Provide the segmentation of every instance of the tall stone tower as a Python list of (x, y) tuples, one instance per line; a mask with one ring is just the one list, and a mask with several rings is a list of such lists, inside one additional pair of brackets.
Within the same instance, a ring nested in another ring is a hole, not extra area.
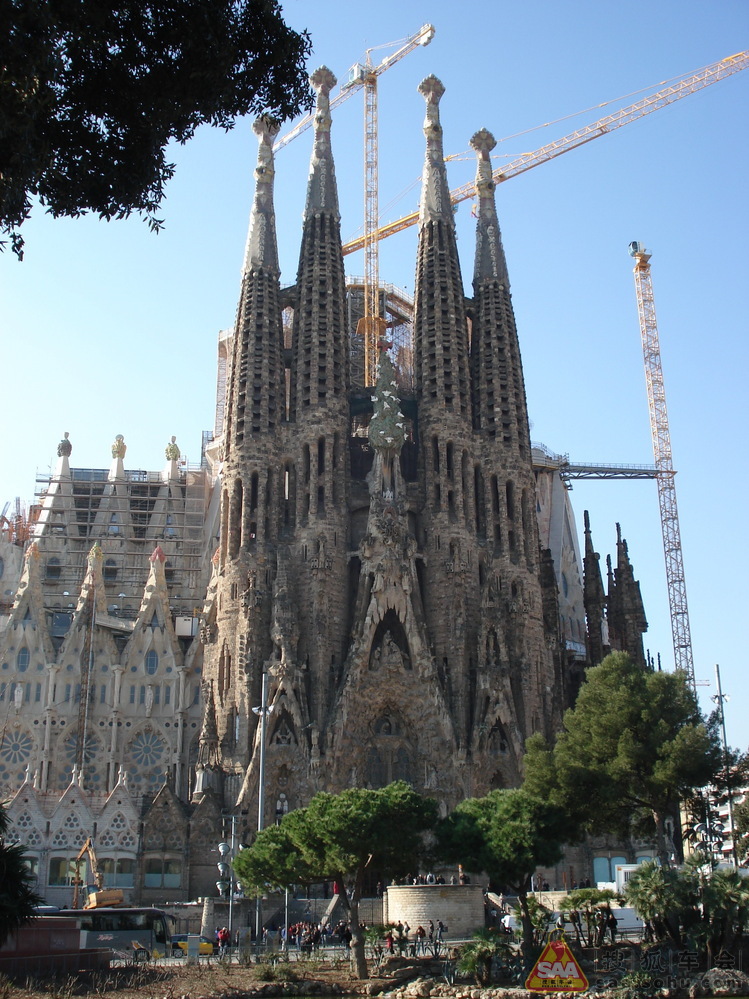
[[(296, 286), (281, 292), (273, 208), (273, 122), (260, 120), (255, 195), (234, 340), (226, 409), (220, 543), (204, 613), (203, 718), (194, 796), (212, 789), (230, 806), (256, 818), (262, 689), (267, 689), (264, 822), (307, 802), (316, 791), (381, 785), (400, 778), (451, 806), (461, 799), (520, 782), (524, 741), (535, 730), (550, 735), (562, 715), (565, 692), (554, 582), (539, 546), (528, 422), (520, 356), (488, 157), (495, 143), (488, 131), (476, 132), (478, 218), (473, 300), (465, 297), (443, 156), (439, 104), (444, 88), (434, 76), (423, 81), (426, 144), (415, 289), (414, 343), (415, 397), (400, 397), (389, 344), (381, 342), (377, 384), (363, 395), (350, 388), (349, 326), (328, 104), (335, 77), (323, 67), (310, 78), (317, 95), (315, 130)], [(284, 343), (283, 309), (294, 311), (290, 342)]]

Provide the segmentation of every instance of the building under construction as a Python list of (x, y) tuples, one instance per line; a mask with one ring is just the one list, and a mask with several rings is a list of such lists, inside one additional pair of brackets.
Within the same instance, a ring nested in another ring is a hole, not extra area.
[[(318, 104), (296, 283), (282, 287), (276, 246), (272, 122), (259, 120), (256, 187), (235, 328), (220, 338), (216, 425), (195, 468), (185, 465), (173, 437), (157, 473), (127, 470), (125, 438), (116, 437), (108, 469), (76, 469), (67, 436), (60, 442), (58, 466), (42, 487), (28, 540), (4, 528), (0, 549), (3, 588), (0, 773), (13, 831), (26, 844), (48, 901), (68, 904), (74, 859), (91, 836), (105, 884), (142, 903), (215, 894), (210, 850), (229, 815), (242, 839), (322, 790), (382, 786), (399, 777), (451, 809), (462, 798), (520, 784), (525, 739), (537, 731), (551, 738), (579, 688), (584, 667), (615, 647), (643, 660), (644, 611), (623, 538), (605, 587), (587, 522), (582, 557), (558, 459), (531, 443), (519, 346), (491, 176), (492, 135), (480, 130), (470, 140), (477, 157), (477, 236), (472, 299), (465, 296), (444, 164), (439, 115), (443, 86), (434, 76), (423, 81), (426, 144), (414, 297), (380, 284), (379, 314), (384, 320), (375, 385), (367, 383), (360, 329), (364, 283), (345, 279), (331, 138), (330, 71), (312, 75)], [(267, 717), (263, 816), (258, 816), (260, 724)]]

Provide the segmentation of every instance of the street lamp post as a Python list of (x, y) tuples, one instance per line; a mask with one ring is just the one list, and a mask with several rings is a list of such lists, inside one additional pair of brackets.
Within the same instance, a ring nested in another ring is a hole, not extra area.
[(726, 731), (724, 707), (724, 702), (728, 700), (728, 695), (724, 695), (722, 691), (719, 665), (715, 664), (717, 694), (711, 698), (716, 705), (721, 726), (722, 744), (725, 768), (729, 829), (731, 838), (731, 853), (734, 870), (738, 870), (738, 860), (733, 813), (733, 797), (730, 767), (730, 760), (726, 735)]
[(233, 939), (233, 903), (235, 891), (235, 880), (233, 868), (233, 860), (236, 848), (236, 816), (231, 815), (231, 843), (223, 841), (217, 844), (220, 859), (217, 865), (220, 877), (216, 884), (217, 889), (222, 897), (228, 897), (228, 929), (230, 938), (229, 947), (229, 955), (231, 960), (231, 951)]
[[(259, 833), (264, 827), (265, 775), (265, 760), (267, 716), (269, 712), (267, 701), (268, 693), (267, 687), (268, 683), (267, 667), (262, 673), (261, 704), (259, 708), (254, 708), (253, 711), (260, 716), (260, 740), (258, 794), (258, 813), (257, 828)], [(262, 899), (259, 889), (256, 899), (255, 930), (256, 950), (260, 948), (262, 937)]]

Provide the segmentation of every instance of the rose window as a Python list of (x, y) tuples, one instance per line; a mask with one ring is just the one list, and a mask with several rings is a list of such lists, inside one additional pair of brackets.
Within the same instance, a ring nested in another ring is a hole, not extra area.
[(13, 732), (6, 733), (0, 746), (0, 759), (12, 765), (16, 765), (20, 763), (26, 763), (30, 758), (34, 743), (32, 737), (26, 732)]

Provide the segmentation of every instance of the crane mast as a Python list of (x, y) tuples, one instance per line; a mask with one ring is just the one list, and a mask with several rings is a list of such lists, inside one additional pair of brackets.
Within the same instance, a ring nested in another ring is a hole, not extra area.
[(378, 162), (378, 78), (382, 73), (418, 47), (428, 45), (436, 33), (434, 27), (428, 23), (406, 39), (399, 49), (374, 66), (371, 55), (373, 49), (367, 49), (365, 63), (352, 66), (346, 87), (364, 87), (364, 221), (363, 246), (365, 252), (363, 317), (356, 330), (364, 338), (364, 386), (373, 386), (376, 381), (378, 351), (385, 329), (385, 320), (380, 316), (379, 291), (379, 194)]
[[(749, 67), (749, 51), (742, 51), (710, 65), (639, 101), (602, 118), (532, 152), (526, 153), (493, 172), (493, 179), (497, 185), (556, 157), (654, 112), (733, 74)], [(419, 216), (418, 210), (375, 230), (374, 238), (381, 240), (417, 223)], [(450, 198), (453, 205), (475, 197), (475, 186), (472, 182), (450, 191)], [(343, 249), (345, 255), (364, 248), (364, 236), (345, 243)]]
[[(343, 102), (359, 89), (364, 89), (364, 228), (360, 246), (365, 250), (363, 318), (359, 322), (356, 332), (364, 338), (364, 384), (371, 386), (375, 384), (378, 350), (386, 325), (380, 314), (379, 296), (379, 229), (378, 144), (378, 77), (415, 49), (430, 43), (435, 33), (434, 25), (426, 23), (416, 32), (400, 42), (394, 42), (367, 49), (364, 63), (356, 63), (349, 71), (347, 80), (330, 103), (331, 110)], [(274, 151), (279, 150), (308, 128), (314, 120), (314, 114), (309, 114), (274, 144)], [(378, 65), (373, 65), (371, 53), (377, 48), (390, 48), (395, 45), (401, 45), (396, 51), (387, 56)]]
[(379, 297), (379, 241), (375, 235), (379, 225), (378, 136), (378, 99), (377, 74), (371, 64), (370, 51), (367, 51), (367, 64), (364, 70), (364, 251), (365, 259), (363, 299), (364, 314), (356, 332), (363, 336), (364, 348), (364, 386), (373, 386), (376, 380), (377, 350), (385, 329), (385, 320), (380, 316)]
[(653, 449), (655, 463), (675, 663), (676, 668), (684, 672), (693, 691), (696, 691), (684, 569), (683, 562), (670, 435), (650, 265), (651, 256), (640, 242), (631, 242), (628, 251), (635, 261), (634, 274), (643, 352)]

